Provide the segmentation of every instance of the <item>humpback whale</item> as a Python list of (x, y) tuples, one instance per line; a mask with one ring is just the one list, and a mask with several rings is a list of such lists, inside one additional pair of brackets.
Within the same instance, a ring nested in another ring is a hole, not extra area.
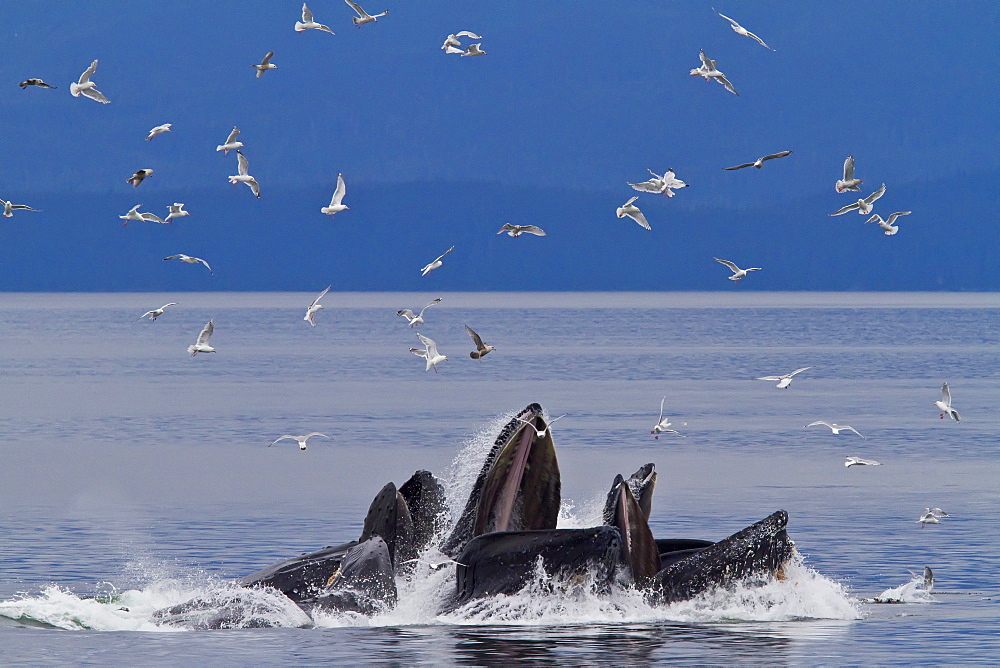
[[(696, 597), (714, 588), (731, 586), (740, 581), (779, 578), (795, 547), (787, 535), (788, 514), (781, 510), (717, 542), (693, 538), (654, 538), (649, 523), (657, 474), (652, 462), (643, 466), (628, 478), (616, 475), (603, 508), (602, 525), (584, 529), (557, 529), (561, 484), (552, 432), (540, 405), (532, 402), (505, 424), (487, 455), (458, 519), (453, 524), (447, 514), (443, 487), (429, 471), (418, 471), (398, 489), (391, 481), (380, 490), (371, 503), (359, 538), (288, 559), (238, 580), (241, 587), (274, 589), (307, 614), (315, 610), (376, 614), (393, 609), (399, 596), (396, 580), (416, 577), (417, 556), (432, 548), (451, 558), (453, 565), (452, 591), (441, 597), (443, 611), (452, 610), (475, 599), (520, 591), (542, 570), (549, 575), (568, 577), (571, 582), (586, 582), (600, 595), (623, 583), (641, 590), (650, 604), (664, 605)], [(155, 613), (167, 623), (195, 619), (198, 628), (226, 627), (243, 614), (243, 608), (226, 599), (213, 611), (212, 602), (199, 599)]]

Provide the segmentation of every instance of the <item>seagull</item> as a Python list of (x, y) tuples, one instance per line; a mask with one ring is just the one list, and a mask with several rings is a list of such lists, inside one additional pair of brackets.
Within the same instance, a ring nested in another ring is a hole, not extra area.
[(753, 166), (754, 168), (760, 169), (765, 161), (785, 157), (793, 153), (790, 149), (773, 154), (763, 156), (752, 162), (746, 163), (731, 167), (723, 168), (725, 170), (731, 171)]
[(171, 131), (172, 124), (167, 123), (155, 127), (150, 130), (148, 135), (145, 139), (148, 141), (152, 140), (152, 138), (160, 134), (166, 133)]
[(850, 431), (865, 439), (867, 439), (852, 427), (847, 425), (839, 425), (835, 423), (830, 423), (823, 421), (815, 421), (805, 426), (805, 428), (818, 425), (822, 425), (830, 428), (833, 434), (837, 435), (844, 430)]
[(641, 226), (647, 230), (651, 230), (651, 227), (640, 209), (633, 204), (638, 197), (634, 196), (616, 210), (617, 217), (622, 218), (628, 216)]
[(546, 428), (540, 430), (534, 425), (533, 420), (529, 421), (523, 419), (518, 416), (515, 416), (516, 419), (532, 427), (538, 438), (545, 438), (553, 423), (566, 416), (568, 414), (564, 414), (548, 422)]
[[(449, 53), (461, 53), (463, 50), (453, 47), (461, 47), (461, 44), (458, 38), (463, 37), (468, 37), (477, 40), (482, 40), (481, 36), (470, 31), (460, 31), (454, 34), (449, 34), (441, 47), (442, 50), (445, 50)], [(455, 50), (447, 51), (448, 47), (451, 47)]]
[(9, 218), (13, 217), (13, 210), (22, 210), (39, 211), (27, 205), (21, 204), (14, 204), (11, 202), (0, 199), (0, 204), (2, 204), (4, 217)]
[(943, 412), (939, 415), (942, 420), (947, 413), (949, 418), (955, 420), (956, 422), (960, 421), (960, 417), (957, 411), (951, 407), (952, 402), (951, 393), (946, 381), (941, 387), (942, 396), (941, 400), (935, 402), (934, 405)]
[(937, 524), (941, 523), (941, 519), (937, 515), (933, 514), (929, 508), (925, 508), (924, 512), (916, 522), (920, 524), (922, 529), (925, 524)]
[(675, 193), (671, 190), (687, 187), (689, 185), (676, 178), (672, 169), (668, 169), (662, 176), (658, 175), (651, 170), (646, 169), (653, 178), (644, 182), (638, 183), (628, 183), (634, 190), (658, 194), (662, 194), (668, 197), (673, 197)]
[(425, 347), (424, 349), (414, 348), (409, 348), (410, 352), (420, 357), (424, 357), (426, 361), (425, 371), (429, 370), (433, 367), (436, 373), (438, 373), (437, 364), (449, 360), (446, 356), (439, 354), (436, 342), (429, 338), (417, 333), (418, 338)]
[(713, 11), (718, 15), (728, 21), (731, 25), (732, 30), (738, 34), (743, 36), (747, 36), (757, 41), (761, 45), (775, 52), (773, 48), (768, 46), (763, 40), (753, 33), (748, 31), (735, 21), (732, 19), (720, 13), (712, 7)]
[(183, 210), (184, 203), (176, 203), (168, 206), (169, 213), (164, 222), (169, 223), (171, 219), (190, 215), (190, 213)]
[(854, 456), (847, 456), (847, 460), (844, 464), (845, 467), (849, 467), (857, 465), (862, 465), (877, 466), (882, 465), (878, 462), (873, 460), (869, 460)]
[(245, 146), (242, 142), (236, 141), (236, 139), (240, 133), (238, 127), (234, 126), (225, 143), (222, 145), (217, 146), (216, 151), (224, 151), (224, 156), (228, 155), (228, 151), (238, 149)]
[(22, 89), (26, 89), (29, 85), (41, 88), (53, 89), (57, 88), (46, 83), (42, 79), (36, 78), (30, 78), (23, 81), (18, 84)]
[(344, 210), (349, 209), (349, 207), (341, 204), (346, 192), (346, 186), (342, 174), (338, 174), (337, 185), (329, 206), (321, 208), (321, 212), (332, 217), (337, 213)]
[(716, 261), (726, 266), (735, 273), (728, 278), (733, 281), (738, 281), (745, 277), (749, 272), (754, 271), (761, 270), (762, 268), (751, 267), (744, 270), (740, 268), (732, 262), (716, 258), (712, 258)]
[(305, 315), (303, 319), (309, 322), (312, 326), (316, 326), (315, 317), (315, 312), (324, 308), (319, 302), (328, 292), (331, 289), (332, 285), (330, 285), (319, 294), (311, 303), (308, 307)]
[(299, 448), (302, 452), (307, 449), (307, 443), (308, 439), (314, 436), (320, 436), (326, 438), (330, 438), (324, 434), (317, 432), (312, 432), (307, 434), (299, 436), (289, 435), (284, 435), (272, 442), (268, 447), (270, 447), (283, 440), (294, 440), (298, 442)]
[(258, 198), (260, 197), (260, 188), (258, 183), (253, 177), (248, 174), (248, 161), (241, 151), (237, 150), (238, 158), (238, 175), (228, 177), (231, 184), (235, 185), (240, 182), (246, 183), (250, 188), (255, 196)]
[(139, 221), (165, 223), (166, 221), (151, 213), (144, 213), (137, 211), (141, 205), (136, 205), (123, 216), (119, 216), (120, 219), (125, 220), (122, 226), (127, 226), (129, 221)]
[(738, 93), (722, 72), (716, 69), (716, 61), (709, 59), (703, 50), (700, 50), (701, 67), (690, 70), (690, 76), (702, 76), (707, 81), (714, 79), (725, 87), (730, 92), (738, 96)]
[(167, 222), (154, 214), (146, 212), (142, 213), (139, 213), (139, 215), (143, 221), (164, 224)]
[(896, 212), (890, 215), (887, 221), (883, 220), (879, 214), (875, 214), (865, 222), (867, 223), (876, 222), (880, 228), (884, 229), (884, 236), (890, 236), (895, 235), (898, 231), (898, 227), (893, 224), (898, 217), (911, 214), (911, 211), (904, 211), (902, 212)]
[(853, 156), (849, 155), (845, 160), (843, 170), (843, 179), (836, 181), (835, 186), (836, 192), (841, 193), (847, 191), (860, 191), (859, 186), (864, 182), (860, 179), (855, 179), (854, 174), (855, 162)]
[(135, 322), (142, 319), (146, 317), (150, 317), (151, 321), (155, 321), (160, 315), (162, 315), (167, 308), (178, 304), (176, 303), (167, 303), (159, 308), (152, 310), (148, 311), (135, 320)]
[(526, 233), (538, 236), (546, 236), (546, 233), (540, 228), (534, 225), (516, 225), (508, 223), (505, 223), (497, 233), (498, 235), (507, 232), (508, 235), (515, 238), (524, 233)]
[(461, 56), (474, 56), (487, 55), (486, 52), (481, 50), (481, 43), (475, 43), (470, 45), (466, 48), (464, 52), (461, 52)]
[(260, 79), (265, 72), (270, 69), (275, 69), (278, 67), (270, 62), (270, 60), (274, 55), (274, 51), (269, 51), (262, 60), (260, 64), (253, 64), (252, 67), (256, 69), (256, 78)]
[(435, 298), (423, 307), (416, 316), (410, 309), (402, 309), (397, 311), (397, 316), (404, 317), (408, 320), (410, 329), (416, 327), (424, 323), (423, 314), (426, 309), (442, 301), (442, 298)]
[(346, 4), (350, 6), (359, 16), (357, 17), (352, 17), (354, 24), (359, 27), (363, 24), (376, 21), (380, 17), (384, 16), (388, 14), (388, 10), (387, 10), (375, 15), (370, 15), (355, 2), (351, 0), (345, 0)]
[(838, 216), (853, 210), (857, 210), (860, 215), (867, 215), (871, 213), (873, 208), (872, 204), (885, 193), (886, 185), (883, 183), (880, 189), (874, 192), (867, 197), (856, 201), (856, 202), (846, 206), (829, 215), (832, 216)]
[(484, 343), (481, 337), (467, 325), (465, 325), (465, 329), (472, 339), (477, 350), (469, 353), (472, 359), (477, 359), (481, 360), (484, 356), (495, 349), (495, 347)]
[(421, 276), (425, 276), (438, 267), (442, 266), (443, 262), (443, 258), (454, 250), (454, 246), (451, 246), (448, 250), (433, 261), (421, 269)]
[(94, 60), (88, 69), (83, 72), (80, 77), (78, 82), (70, 84), (70, 92), (75, 97), (79, 97), (81, 94), (100, 103), (105, 104), (110, 102), (101, 92), (97, 90), (94, 82), (90, 81), (90, 77), (95, 73), (98, 65), (98, 60)]
[(145, 178), (151, 176), (155, 170), (146, 168), (148, 169), (141, 169), (137, 170), (133, 176), (126, 180), (126, 183), (132, 183), (133, 187), (137, 187)]
[(785, 389), (789, 387), (792, 381), (792, 379), (795, 375), (812, 367), (811, 366), (798, 369), (790, 373), (782, 375), (775, 375), (755, 378), (758, 380), (775, 381), (779, 381), (776, 387), (779, 389)]
[(660, 412), (657, 424), (655, 425), (650, 433), (655, 434), (654, 439), (658, 439), (660, 433), (671, 433), (679, 436), (686, 437), (685, 435), (671, 428), (670, 417), (664, 418), (663, 413), (664, 402), (666, 397), (665, 396), (661, 399)]
[(209, 269), (211, 274), (215, 274), (214, 273), (208, 263), (203, 259), (183, 254), (177, 254), (163, 258), (163, 260), (179, 259), (181, 261), (187, 263), (201, 263)]
[(205, 326), (200, 333), (195, 344), (188, 347), (187, 351), (193, 358), (198, 352), (207, 353), (213, 353), (217, 352), (213, 347), (208, 344), (214, 330), (214, 319), (211, 319)]
[(302, 32), (308, 29), (318, 29), (332, 34), (336, 34), (328, 26), (315, 22), (313, 18), (313, 15), (305, 3), (303, 3), (302, 10), (302, 22), (296, 21), (294, 28), (296, 32)]

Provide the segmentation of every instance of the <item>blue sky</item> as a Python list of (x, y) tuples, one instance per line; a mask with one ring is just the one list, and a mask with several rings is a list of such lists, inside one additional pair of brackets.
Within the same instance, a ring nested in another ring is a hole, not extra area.
[[(312, 13), (338, 33), (293, 32), (301, 3), (173, 2), (4, 3), (0, 25), (0, 197), (42, 209), (0, 219), (0, 290), (317, 290), (331, 283), (339, 290), (996, 290), (998, 144), (998, 2), (714, 2), (714, 6), (766, 40), (776, 52), (734, 33), (706, 2), (366, 2), (366, 9), (390, 14), (357, 30), (342, 0), (313, 0)], [(865, 195), (886, 182), (876, 213), (912, 210), (891, 239), (857, 215), (827, 216), (853, 198), (833, 192), (844, 157), (854, 154)], [(670, 167), (691, 186), (670, 199), (643, 194), (637, 202), (654, 228), (649, 233), (614, 211), (635, 193), (625, 184)], [(237, 161), (213, 150), (236, 124), (263, 197), (227, 183)], [(193, 214), (171, 226), (122, 224), (117, 218), (137, 203), (160, 216), (176, 200)], [(460, 29), (481, 33), (485, 57), (463, 58), (441, 52), (443, 37)], [(741, 95), (689, 75), (701, 47), (717, 62)], [(93, 79), (112, 104), (70, 97), (69, 86), (95, 57), (101, 63)], [(346, 177), (350, 210), (329, 219), (318, 211), (328, 203), (339, 171)], [(713, 255), (764, 269), (734, 287)], [(787, 148), (795, 154), (756, 170), (725, 171), (721, 168)], [(495, 236), (505, 222), (538, 224), (549, 232), (546, 238)], [(217, 272), (159, 259), (178, 251), (206, 258)], [(251, 66), (271, 49), (278, 67), (257, 81)], [(422, 279), (418, 269), (454, 244), (444, 267)], [(58, 90), (18, 89), (17, 81), (40, 76)], [(124, 181), (139, 167), (156, 171), (135, 190)], [(170, 122), (174, 132), (144, 142), (150, 127)]]

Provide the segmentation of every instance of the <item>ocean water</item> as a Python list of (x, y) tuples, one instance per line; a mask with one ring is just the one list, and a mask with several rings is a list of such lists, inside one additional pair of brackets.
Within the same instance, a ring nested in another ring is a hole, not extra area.
[[(327, 294), (315, 328), (301, 320), (313, 294), (0, 295), (0, 660), (1, 664), (313, 664), (322, 662), (467, 665), (712, 663), (823, 664), (996, 663), (1000, 642), (1000, 297), (988, 294), (744, 294), (737, 288), (726, 294), (445, 294), (420, 328), (449, 358), (435, 374), (406, 350), (419, 341), (395, 310), (421, 307), (436, 294)], [(372, 619), (331, 615), (312, 620), (274, 595), (237, 589), (233, 580), (295, 554), (356, 538), (370, 500), (390, 479), (400, 485), (419, 467), (433, 471), (445, 484), (452, 508), (460, 507), (490, 443), (511, 413), (536, 400), (558, 421), (553, 428), (564, 488), (560, 527), (593, 526), (614, 475), (655, 461), (659, 475), (651, 520), (654, 536), (719, 539), (783, 507), (800, 556), (786, 580), (656, 609), (628, 590), (604, 596), (539, 580), (514, 596), (490, 598), (441, 616), (436, 606), (449, 585), (448, 572), (422, 572), (401, 586), (398, 609)], [(151, 612), (197, 595), (234, 596), (278, 628), (196, 631), (156, 626)], [(189, 358), (185, 351), (208, 319), (214, 317), (216, 354)], [(941, 420), (933, 404), (947, 380), (963, 421)], [(665, 395), (666, 412), (685, 437), (649, 435)], [(476, 362), (462, 324), (468, 324), (498, 349)], [(266, 446), (283, 433), (325, 432), (301, 453), (292, 441)], [(753, 378), (807, 367), (786, 391)], [(930, 505), (951, 513), (941, 524), (921, 528), (915, 519)], [(850, 424), (868, 438), (809, 427), (814, 419)], [(180, 302), (155, 322), (132, 322), (139, 314), (169, 301)], [(936, 587), (924, 593), (911, 575), (932, 567)], [(879, 467), (843, 467), (847, 454), (878, 460)], [(868, 599), (899, 595), (902, 604), (875, 604)]]

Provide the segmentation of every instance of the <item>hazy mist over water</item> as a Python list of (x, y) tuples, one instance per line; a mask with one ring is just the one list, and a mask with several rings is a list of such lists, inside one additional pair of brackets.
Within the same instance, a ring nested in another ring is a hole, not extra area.
[[(524, 659), (590, 663), (975, 662), (996, 655), (997, 515), (1000, 304), (993, 295), (859, 294), (448, 294), (425, 314), (424, 332), (449, 358), (435, 375), (406, 350), (418, 340), (394, 310), (420, 307), (434, 295), (329, 293), (314, 329), (301, 319), (312, 294), (0, 295), (0, 372), (4, 389), (0, 415), (0, 527), (6, 543), (0, 580), (0, 661), (6, 663), (231, 661), (281, 663), (364, 660), (470, 664)], [(656, 536), (719, 539), (781, 507), (790, 513), (789, 531), (806, 563), (789, 586), (695, 608), (652, 609), (628, 599), (561, 601), (559, 609), (533, 597), (491, 602), (487, 617), (439, 618), (423, 590), (414, 590), (395, 614), (370, 623), (324, 620), (319, 628), (168, 634), (102, 632), (158, 630), (144, 613), (206, 591), (286, 557), (356, 537), (370, 499), (389, 479), (399, 484), (418, 468), (430, 469), (459, 497), (463, 470), (472, 472), (506, 415), (534, 400), (562, 419), (553, 427), (563, 482), (563, 526), (592, 524), (613, 476), (655, 461), (660, 475), (650, 523)], [(859, 602), (910, 580), (926, 564), (938, 575), (931, 601), (879, 606)], [(185, 350), (209, 318), (215, 318), (214, 354), (188, 358)], [(933, 404), (947, 379), (963, 421), (940, 420)], [(313, 430), (331, 435), (301, 452), (290, 442), (266, 447), (276, 436)], [(498, 349), (480, 362), (469, 359), (465, 322)], [(667, 413), (686, 438), (649, 435), (664, 394)], [(812, 365), (786, 391), (752, 378)], [(868, 439), (802, 426), (818, 419), (852, 424)], [(941, 506), (953, 516), (921, 530), (915, 520), (925, 506)], [(166, 301), (180, 302), (155, 322), (132, 320)], [(846, 454), (877, 459), (881, 467), (843, 467)], [(117, 604), (86, 600), (115, 591)]]

